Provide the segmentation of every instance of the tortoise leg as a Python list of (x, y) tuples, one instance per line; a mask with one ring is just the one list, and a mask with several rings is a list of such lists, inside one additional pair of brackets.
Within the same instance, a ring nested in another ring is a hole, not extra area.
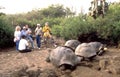
[(68, 64), (64, 64), (60, 66), (60, 68), (62, 71), (67, 70), (71, 70), (71, 71), (75, 69), (76, 67)]
[(64, 64), (59, 67), (60, 69), (60, 70), (64, 71), (66, 69)]
[(105, 51), (104, 50), (100, 50), (98, 53), (98, 56), (101, 56)]
[(93, 58), (97, 56), (95, 55), (88, 58), (89, 61), (93, 61), (95, 59)]
[(50, 62), (50, 60), (49, 56), (48, 56), (45, 61), (48, 62)]

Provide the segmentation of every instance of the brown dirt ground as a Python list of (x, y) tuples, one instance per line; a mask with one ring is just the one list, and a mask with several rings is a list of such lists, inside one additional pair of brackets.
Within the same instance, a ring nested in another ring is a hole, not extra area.
[[(41, 48), (40, 50), (36, 49), (35, 48), (32, 52), (26, 53), (20, 53), (16, 51), (15, 52), (15, 48), (9, 48), (11, 49), (6, 49), (1, 51), (0, 54), (0, 75), (1, 73), (0, 77), (10, 77), (5, 75), (9, 74), (12, 71), (17, 69), (18, 67), (26, 65), (29, 66), (36, 66), (41, 68), (42, 69), (50, 69), (52, 68), (56, 70), (52, 64), (51, 63), (47, 63), (45, 60), (48, 55), (48, 50), (50, 49), (54, 49), (52, 48)], [(56, 72), (59, 74), (58, 77), (120, 77), (120, 75), (116, 75), (116, 74), (109, 73), (103, 70), (98, 70), (99, 66), (99, 62), (97, 61), (93, 61), (91, 62), (83, 62), (79, 65), (77, 67), (74, 71), (67, 73), (66, 74), (61, 72), (62, 71), (57, 70)], [(120, 55), (120, 49), (116, 48), (110, 48), (112, 47), (108, 48), (108, 51), (102, 56), (100, 57), (113, 56)]]

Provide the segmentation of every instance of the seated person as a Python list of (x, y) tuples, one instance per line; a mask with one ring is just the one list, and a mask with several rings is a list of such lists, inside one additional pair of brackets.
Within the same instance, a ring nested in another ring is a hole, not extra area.
[(31, 49), (28, 48), (28, 44), (29, 45), (26, 39), (26, 37), (27, 36), (23, 35), (22, 34), (21, 39), (19, 43), (19, 48), (18, 46), (19, 52), (25, 53), (23, 52), (31, 52)]

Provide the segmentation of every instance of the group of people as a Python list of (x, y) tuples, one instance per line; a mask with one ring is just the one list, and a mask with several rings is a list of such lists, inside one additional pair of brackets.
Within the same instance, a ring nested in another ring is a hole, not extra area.
[[(16, 44), (16, 50), (22, 52), (30, 52), (31, 50), (29, 47), (29, 45), (28, 40), (30, 42), (32, 50), (33, 49), (35, 48), (34, 43), (34, 39), (33, 41), (32, 34), (33, 34), (31, 29), (30, 29), (28, 25), (27, 25), (23, 26), (22, 31), (20, 26), (16, 26), (14, 34), (14, 41)], [(37, 47), (39, 50), (41, 46), (41, 38), (44, 37), (42, 38), (47, 37), (51, 38), (49, 37), (51, 37), (50, 31), (51, 33), (51, 30), (48, 24), (48, 22), (46, 22), (44, 27), (42, 28), (43, 27), (39, 24), (37, 24), (37, 26), (34, 33), (35, 33)]]

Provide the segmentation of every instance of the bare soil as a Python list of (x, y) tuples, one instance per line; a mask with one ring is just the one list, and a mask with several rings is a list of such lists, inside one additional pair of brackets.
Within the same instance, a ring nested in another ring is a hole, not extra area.
[[(40, 49), (35, 49), (31, 52), (25, 53), (20, 53), (17, 51), (15, 51), (15, 48), (5, 49), (0, 52), (0, 77), (120, 77), (119, 70), (120, 72), (120, 69), (117, 70), (118, 73), (114, 73), (113, 71), (109, 71), (109, 68), (108, 70), (106, 65), (105, 67), (107, 68), (104, 68), (100, 67), (100, 63), (99, 65), (100, 60), (106, 59), (107, 58), (111, 60), (110, 58), (116, 56), (118, 56), (119, 58), (117, 59), (118, 61), (116, 65), (116, 68), (119, 63), (120, 63), (120, 49), (116, 48), (111, 48), (113, 47), (108, 48), (108, 51), (101, 56), (96, 57), (96, 59), (90, 62), (91, 61), (85, 62), (87, 61), (80, 62), (82, 63), (78, 65), (75, 70), (71, 71), (67, 70), (66, 71), (62, 71), (57, 68), (56, 68), (50, 63), (48, 63), (45, 61), (47, 56), (48, 56), (48, 51), (54, 48), (46, 48), (44, 47), (39, 50)], [(19, 74), (17, 73), (20, 72), (20, 71), (18, 71), (21, 68), (21, 67), (25, 69), (27, 69), (33, 67), (37, 67), (37, 71), (38, 69), (41, 71), (37, 72), (40, 74), (34, 75), (36, 74), (28, 75), (11, 75), (14, 74)], [(104, 67), (104, 64), (103, 65)], [(111, 68), (112, 70), (112, 67)]]

